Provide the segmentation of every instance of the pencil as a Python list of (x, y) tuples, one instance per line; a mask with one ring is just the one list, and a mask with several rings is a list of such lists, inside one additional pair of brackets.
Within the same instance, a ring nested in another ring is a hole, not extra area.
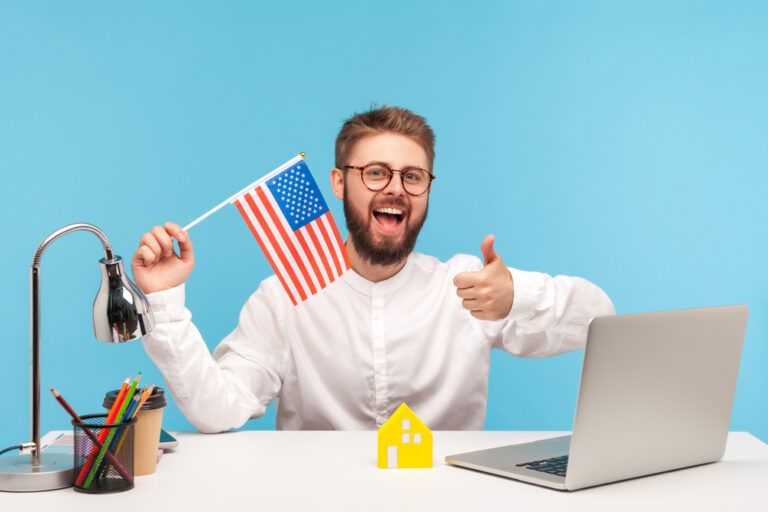
[[(140, 392), (136, 392), (127, 407), (122, 419), (124, 421), (130, 421), (132, 417), (133, 412), (137, 405), (140, 399)], [(115, 445), (117, 445), (117, 440), (113, 438), (113, 441), (110, 447), (110, 451), (114, 449)], [(125, 435), (124, 428), (120, 428), (120, 432), (124, 432), (121, 438)]]
[[(110, 424), (114, 419), (122, 403), (124, 397), (128, 389), (131, 378), (130, 375), (123, 383), (109, 412), (106, 419), (105, 424)], [(91, 465), (99, 450), (100, 449), (94, 446), (91, 451), (76, 480), (76, 485), (81, 486), (86, 476)], [(98, 440), (103, 443), (107, 435), (109, 429), (102, 429), (99, 434)]]
[[(104, 453), (107, 451), (106, 447), (109, 446), (115, 434), (116, 430), (115, 428), (110, 428), (103, 445), (99, 451), (97, 456), (83, 485), (84, 490), (89, 488), (98, 469), (99, 468), (104, 457)], [(120, 423), (138, 384), (142, 372), (139, 372), (133, 381), (126, 395), (114, 421)]]
[[(129, 419), (130, 421), (137, 416), (140, 410), (144, 404), (151, 395), (155, 387), (156, 386), (152, 385), (147, 390), (145, 386), (145, 388), (141, 395), (139, 402), (134, 409), (132, 414)], [(121, 437), (117, 444), (116, 448), (113, 450), (115, 454), (119, 453), (125, 438), (128, 432), (124, 432)]]
[(151, 385), (148, 390), (146, 390), (142, 397), (140, 402), (137, 407), (134, 413), (134, 417), (135, 416), (144, 404), (150, 397), (154, 391), (155, 385)]
[[(50, 390), (56, 399), (73, 419), (76, 422), (82, 424), (83, 421), (59, 393), (55, 390), (51, 388)], [(118, 461), (111, 452), (107, 452), (107, 456), (116, 469), (129, 483), (133, 483), (133, 478)], [(101, 448), (102, 444), (88, 427), (83, 427), (81, 430), (86, 434), (94, 445)]]
[(123, 383), (109, 412), (107, 418), (107, 424), (111, 423), (114, 419), (116, 415), (129, 388), (131, 381), (131, 375)]
[[(116, 436), (114, 437), (105, 454), (106, 456), (113, 452), (116, 456), (121, 445), (128, 432), (126, 427), (120, 427)], [(129, 421), (132, 419), (133, 413), (140, 399), (141, 394), (146, 387), (146, 385), (142, 390), (136, 392), (127, 407), (123, 416), (123, 421)], [(109, 469), (109, 460), (107, 460), (103, 467), (103, 469), (97, 470), (97, 474), (103, 474)]]
[(137, 405), (140, 400), (140, 392), (136, 392), (132, 398), (122, 417), (122, 421), (128, 421), (130, 420), (135, 409)]

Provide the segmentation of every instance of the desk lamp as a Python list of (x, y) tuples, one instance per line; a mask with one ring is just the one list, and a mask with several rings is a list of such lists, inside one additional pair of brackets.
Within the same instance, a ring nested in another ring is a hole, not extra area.
[(39, 292), (40, 278), (40, 259), (46, 248), (55, 240), (71, 232), (84, 230), (95, 234), (103, 244), (105, 257), (99, 261), (102, 282), (93, 304), (93, 321), (95, 336), (99, 341), (110, 343), (120, 343), (138, 338), (150, 332), (154, 326), (154, 319), (146, 298), (134, 283), (126, 276), (122, 259), (113, 254), (111, 245), (104, 232), (92, 224), (76, 223), (61, 228), (47, 236), (36, 250), (31, 269), (31, 442), (21, 444), (22, 451), (21, 455), (0, 457), (0, 491), (38, 491), (69, 487), (73, 484), (74, 458), (72, 454), (40, 453), (40, 296)]

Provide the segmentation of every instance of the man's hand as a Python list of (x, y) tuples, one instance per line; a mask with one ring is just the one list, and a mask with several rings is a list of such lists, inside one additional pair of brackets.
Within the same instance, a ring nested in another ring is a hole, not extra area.
[(514, 299), (514, 283), (511, 274), (499, 255), (493, 250), (494, 235), (487, 235), (481, 245), (481, 250), (484, 260), (484, 265), (481, 270), (472, 272), (463, 272), (456, 275), (453, 282), (457, 289), (457, 295), (463, 299), (462, 306), (469, 311), (476, 318), (484, 320), (497, 320), (507, 317), (512, 307)]
[[(156, 226), (142, 236), (138, 250), (134, 254), (131, 262), (134, 279), (139, 288), (146, 294), (169, 289), (184, 283), (194, 268), (194, 256), (191, 242), (188, 236), (181, 227), (168, 221), (163, 227)], [(177, 239), (181, 256), (175, 254), (172, 237)]]

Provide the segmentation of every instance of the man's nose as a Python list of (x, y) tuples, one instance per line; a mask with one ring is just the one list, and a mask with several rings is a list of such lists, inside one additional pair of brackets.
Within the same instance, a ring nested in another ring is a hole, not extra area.
[(405, 191), (403, 187), (402, 176), (402, 171), (393, 170), (392, 176), (389, 182), (386, 187), (382, 190), (385, 194), (398, 195), (405, 195)]

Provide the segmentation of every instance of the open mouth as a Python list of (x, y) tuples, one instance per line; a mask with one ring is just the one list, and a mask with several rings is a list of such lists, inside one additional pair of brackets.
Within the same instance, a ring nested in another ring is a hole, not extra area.
[(373, 216), (377, 224), (385, 233), (392, 234), (396, 233), (404, 223), (406, 216), (405, 210), (399, 208), (389, 207), (380, 207), (373, 210)]

